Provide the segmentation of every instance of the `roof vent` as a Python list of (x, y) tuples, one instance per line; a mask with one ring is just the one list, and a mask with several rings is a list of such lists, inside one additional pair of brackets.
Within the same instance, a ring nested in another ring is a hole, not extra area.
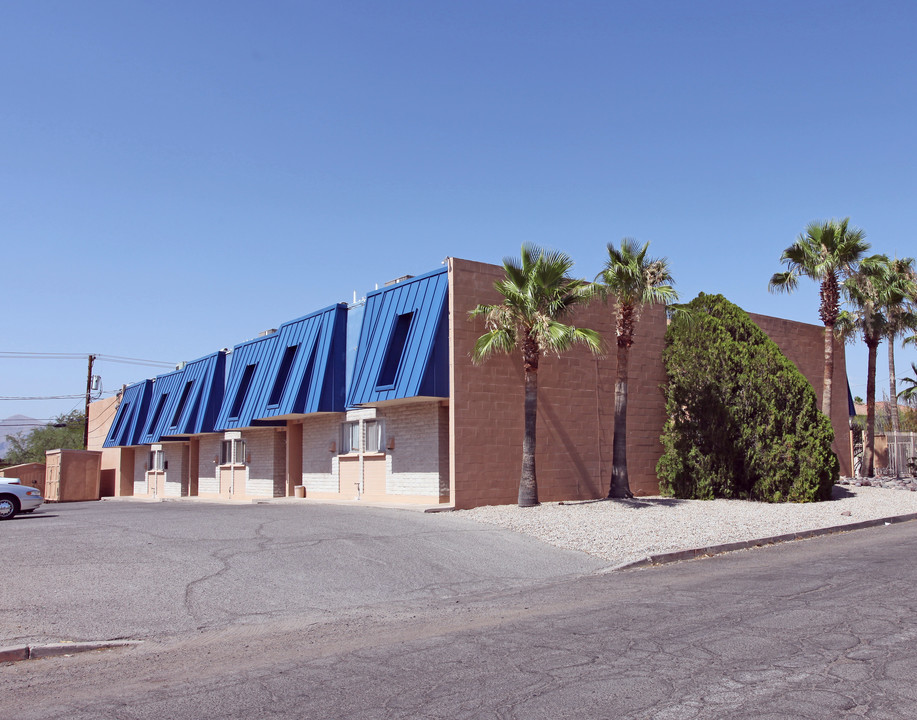
[(268, 336), (277, 332), (276, 328), (272, 329), (269, 329), (261, 332), (255, 337), (259, 338), (263, 337)]
[(408, 280), (413, 278), (413, 275), (405, 275), (384, 283), (384, 286), (388, 287)]

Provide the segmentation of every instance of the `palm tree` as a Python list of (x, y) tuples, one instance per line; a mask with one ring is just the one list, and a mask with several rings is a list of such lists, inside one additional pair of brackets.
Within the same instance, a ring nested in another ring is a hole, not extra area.
[(613, 296), (617, 315), (616, 326), (617, 364), (616, 370), (612, 474), (608, 498), (633, 498), (629, 485), (626, 452), (626, 421), (628, 397), (628, 373), (629, 351), (634, 342), (635, 327), (644, 305), (661, 303), (667, 305), (677, 301), (678, 295), (671, 285), (673, 281), (666, 258), (647, 258), (648, 242), (640, 248), (634, 238), (623, 238), (620, 249), (609, 243), (607, 247), (608, 255), (603, 270), (594, 278), (603, 297)]
[(787, 265), (787, 271), (774, 274), (769, 283), (769, 290), (791, 292), (796, 288), (800, 276), (808, 277), (820, 284), (820, 317), (825, 327), (822, 411), (831, 417), (832, 381), (834, 370), (834, 329), (840, 310), (840, 285), (855, 269), (858, 262), (870, 246), (865, 240), (865, 232), (858, 228), (849, 226), (849, 217), (841, 221), (835, 220), (809, 223), (803, 233), (799, 235), (795, 243), (784, 250), (780, 260)]
[(917, 273), (914, 268), (914, 258), (895, 258), (889, 262), (885, 283), (888, 287), (883, 307), (883, 312), (887, 320), (885, 336), (888, 344), (889, 390), (891, 423), (893, 432), (899, 432), (895, 363), (895, 343), (905, 332), (917, 330)]
[(547, 352), (561, 354), (577, 343), (584, 344), (594, 352), (601, 351), (602, 339), (596, 331), (566, 324), (562, 321), (578, 305), (589, 301), (595, 295), (595, 286), (587, 281), (567, 277), (574, 261), (564, 253), (549, 251), (530, 245), (522, 245), (521, 260), (506, 258), (503, 262), (505, 277), (495, 282), (494, 287), (504, 298), (498, 305), (479, 305), (469, 313), (471, 317), (484, 316), (486, 332), (476, 341), (472, 354), (474, 362), (481, 362), (494, 353), (521, 352), (524, 375), (524, 433), (518, 503), (521, 508), (539, 505), (535, 463), (537, 400), (537, 376), (541, 355)]
[(898, 393), (898, 397), (904, 401), (910, 404), (917, 402), (917, 364), (912, 362), (911, 367), (914, 377), (906, 377), (902, 378), (903, 382), (907, 383), (911, 386), (904, 389)]
[(844, 339), (851, 340), (860, 332), (868, 350), (866, 401), (867, 411), (862, 469), (865, 477), (874, 476), (875, 394), (876, 358), (878, 345), (887, 333), (888, 322), (883, 310), (890, 301), (890, 296), (899, 292), (897, 288), (888, 284), (890, 261), (886, 255), (875, 255), (861, 260), (858, 269), (846, 279), (842, 287), (852, 310), (840, 312), (836, 324), (837, 332)]

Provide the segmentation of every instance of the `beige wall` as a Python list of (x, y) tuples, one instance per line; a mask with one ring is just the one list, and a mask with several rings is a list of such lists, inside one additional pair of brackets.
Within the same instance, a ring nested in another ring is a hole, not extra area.
[(100, 478), (100, 496), (124, 496), (133, 494), (132, 464), (133, 454), (131, 450), (119, 448), (102, 448), (118, 410), (121, 398), (121, 394), (89, 403), (88, 450), (101, 451)]
[[(824, 362), (824, 327), (756, 314), (750, 314), (751, 319), (774, 341), (809, 381), (815, 390), (820, 407), (823, 394)], [(844, 344), (836, 341), (832, 390), (831, 422), (835, 432), (835, 440), (832, 446), (840, 461), (841, 475), (851, 476), (851, 457), (848, 397), (845, 354)]]
[[(483, 320), (469, 321), (467, 313), (478, 304), (500, 302), (492, 283), (503, 275), (502, 267), (450, 258), (450, 443), (454, 449), (450, 477), (452, 503), (461, 509), (478, 505), (514, 503), (517, 499), (523, 431), (523, 375), (519, 356), (495, 356), (478, 367), (472, 364), (470, 355), (475, 341), (484, 331)], [(597, 302), (577, 312), (575, 324), (600, 331), (609, 344), (607, 357), (599, 359), (580, 347), (561, 357), (545, 356), (539, 367), (539, 396), (536, 463), (540, 499), (544, 501), (599, 498), (607, 494), (611, 474), (615, 374), (614, 315), (610, 307)], [(658, 494), (655, 465), (662, 450), (659, 437), (665, 414), (659, 386), (666, 380), (661, 358), (666, 324), (662, 307), (648, 309), (638, 324), (630, 361), (628, 425), (628, 464), (631, 490), (637, 495)]]

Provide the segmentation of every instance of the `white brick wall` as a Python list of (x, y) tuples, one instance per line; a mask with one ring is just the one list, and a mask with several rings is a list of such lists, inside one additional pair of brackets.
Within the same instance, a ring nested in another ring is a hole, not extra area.
[(414, 403), (380, 409), (380, 415), (385, 421), (384, 445), (391, 439), (395, 447), (387, 452), (386, 463), (387, 467), (386, 492), (393, 495), (424, 495), (437, 497), (448, 494), (448, 410), (438, 402), (428, 403)]
[(221, 435), (205, 435), (200, 438), (198, 458), (198, 493), (219, 494), (219, 483), (218, 464), (220, 452), (220, 444), (222, 439)]
[(200, 476), (198, 480), (198, 493), (219, 494), (219, 480), (216, 475), (212, 477), (206, 477)]
[[(337, 453), (340, 442), (340, 430), (343, 419), (342, 413), (305, 418), (303, 425), (302, 477), (301, 484), (306, 487), (307, 497), (309, 492), (335, 493), (339, 492), (339, 479)], [(331, 451), (332, 445), (336, 451)]]
[(163, 443), (162, 447), (165, 459), (168, 464), (168, 468), (165, 473), (164, 493), (165, 497), (179, 497), (188, 495), (188, 489), (185, 479), (186, 475), (187, 443)]
[[(393, 473), (393, 457), (390, 453), (386, 458), (387, 475), (386, 480), (386, 493), (394, 495), (423, 495), (438, 496), (440, 492), (440, 473), (409, 472), (399, 473)], [(448, 477), (447, 479), (447, 492), (448, 490)]]
[(133, 473), (133, 485), (134, 487), (133, 494), (143, 496), (148, 495), (148, 486), (146, 478), (146, 466), (148, 459), (149, 448), (145, 446), (140, 446), (135, 449), (135, 457)]
[(281, 497), (285, 495), (285, 433), (271, 427), (246, 430), (241, 433), (246, 443), (246, 452), (250, 459), (246, 482), (246, 494), (261, 497)]

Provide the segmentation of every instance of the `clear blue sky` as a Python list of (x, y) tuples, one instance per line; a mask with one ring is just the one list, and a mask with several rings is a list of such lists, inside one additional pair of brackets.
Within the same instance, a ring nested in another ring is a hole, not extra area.
[[(917, 2), (696, 2), (380, 1), (8, 0), (0, 5), (0, 60), (2, 68), (0, 191), (4, 307), (2, 347), (4, 351), (91, 353), (170, 361), (191, 360), (400, 276), (436, 269), (447, 255), (496, 263), (528, 241), (563, 250), (575, 257), (577, 274), (592, 278), (602, 263), (606, 243), (631, 235), (670, 259), (683, 300), (702, 292), (719, 292), (748, 310), (817, 324), (817, 286), (808, 282), (791, 296), (771, 296), (766, 287), (783, 251), (810, 220), (846, 216), (865, 229), (875, 251), (917, 255), (917, 45)], [(0, 397), (78, 394), (85, 390), (86, 361), (0, 360)], [(161, 371), (103, 360), (97, 365), (106, 393)], [(44, 419), (82, 404), (72, 400), (0, 402), (0, 418), (19, 413)], [(865, 395), (865, 351), (849, 349), (848, 372), (854, 394)], [(899, 351), (898, 375), (906, 374), (917, 353)], [(888, 386), (884, 344), (879, 355), (879, 390)]]

